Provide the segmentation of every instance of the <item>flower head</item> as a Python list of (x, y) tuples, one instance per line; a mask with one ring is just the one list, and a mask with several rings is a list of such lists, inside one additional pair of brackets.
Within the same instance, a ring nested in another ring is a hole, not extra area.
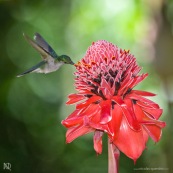
[(165, 125), (165, 123), (158, 120), (162, 113), (162, 111), (157, 104), (144, 97), (149, 96), (154, 96), (155, 94), (149, 92), (132, 89), (149, 75), (145, 74), (140, 75), (138, 74), (141, 69), (137, 64), (134, 56), (129, 53), (129, 51), (123, 50), (109, 42), (101, 40), (93, 43), (87, 51), (85, 56), (76, 64), (75, 81), (76, 89), (79, 93), (69, 95), (69, 99), (66, 104), (73, 104), (79, 102), (76, 106), (76, 110), (61, 122), (68, 130), (66, 134), (66, 142), (69, 143), (78, 137), (87, 133), (94, 132), (94, 136), (93, 138), (95, 151), (100, 155), (102, 151), (102, 136), (104, 132), (107, 134), (110, 140), (119, 150), (132, 159), (135, 160), (140, 156), (145, 148), (149, 136), (156, 142), (160, 141), (161, 134), (161, 130)]

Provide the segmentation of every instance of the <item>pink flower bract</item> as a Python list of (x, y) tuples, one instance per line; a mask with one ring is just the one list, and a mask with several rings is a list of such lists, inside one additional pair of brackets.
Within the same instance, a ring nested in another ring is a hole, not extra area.
[(78, 93), (69, 95), (69, 99), (66, 104), (73, 104), (79, 102), (76, 106), (76, 110), (61, 122), (68, 130), (66, 134), (66, 142), (69, 143), (78, 137), (91, 132), (95, 132), (93, 138), (95, 151), (100, 155), (102, 151), (102, 136), (105, 131), (113, 144), (123, 153), (135, 161), (139, 158), (145, 148), (149, 136), (156, 142), (160, 141), (162, 129), (166, 123), (158, 120), (162, 113), (162, 109), (159, 108), (159, 105), (148, 99), (146, 97), (156, 95), (147, 91), (133, 90), (134, 87), (148, 76), (148, 74), (138, 74), (141, 69), (137, 64), (134, 56), (129, 53), (129, 51), (123, 50), (109, 42), (101, 40), (93, 43), (88, 49), (85, 56), (76, 64), (75, 81), (75, 86)]

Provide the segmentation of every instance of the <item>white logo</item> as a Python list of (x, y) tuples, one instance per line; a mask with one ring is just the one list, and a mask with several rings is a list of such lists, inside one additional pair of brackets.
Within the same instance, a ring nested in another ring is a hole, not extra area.
[(9, 163), (4, 163), (3, 166), (4, 171), (6, 168), (6, 170), (10, 170), (11, 172), (11, 164)]

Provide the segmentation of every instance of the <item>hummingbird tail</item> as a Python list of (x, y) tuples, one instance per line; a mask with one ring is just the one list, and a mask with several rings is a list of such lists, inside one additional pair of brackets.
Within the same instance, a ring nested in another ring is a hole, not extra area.
[(41, 62), (32, 67), (24, 72), (16, 76), (19, 77), (20, 77), (26, 74), (33, 72), (38, 69), (47, 62), (43, 61), (41, 61)]

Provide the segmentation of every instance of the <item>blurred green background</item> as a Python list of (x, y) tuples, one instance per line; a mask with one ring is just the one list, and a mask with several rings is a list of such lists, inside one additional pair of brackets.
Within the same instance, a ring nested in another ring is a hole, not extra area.
[[(67, 54), (76, 62), (81, 59), (92, 42), (102, 39), (107, 40), (115, 44), (124, 49), (130, 49), (131, 53), (135, 55), (140, 66), (144, 66), (142, 72), (149, 72), (149, 77), (137, 87), (158, 94), (154, 99), (165, 110), (161, 119), (167, 122), (167, 126), (163, 130), (163, 136), (159, 143), (155, 144), (150, 138), (147, 148), (134, 166), (133, 161), (121, 153), (120, 162), (120, 173), (145, 172), (154, 172), (150, 169), (156, 168), (156, 172), (173, 172), (173, 167), (172, 163), (173, 157), (173, 73), (173, 38), (172, 34), (173, 14), (173, 2), (160, 0), (120, 0), (102, 0), (98, 1), (90, 0), (50, 0), (27, 0), (0, 0), (0, 107), (0, 172), (10, 172), (4, 168), (4, 163), (11, 163), (11, 172), (18, 173), (107, 173), (107, 143), (106, 134), (104, 137), (103, 154), (98, 156), (94, 153), (92, 138), (91, 134), (78, 138), (70, 144), (65, 144), (65, 134), (66, 130), (61, 124), (61, 120), (68, 116), (74, 110), (74, 106), (65, 106), (68, 94), (75, 92), (73, 75), (75, 68), (68, 65), (64, 66), (57, 72), (45, 75), (43, 74), (31, 74), (20, 78), (16, 78), (17, 74), (25, 70), (40, 61), (39, 55), (24, 39), (22, 35), (23, 31), (31, 37), (38, 31), (52, 46), (58, 54)], [(134, 170), (140, 168), (144, 170)]]

